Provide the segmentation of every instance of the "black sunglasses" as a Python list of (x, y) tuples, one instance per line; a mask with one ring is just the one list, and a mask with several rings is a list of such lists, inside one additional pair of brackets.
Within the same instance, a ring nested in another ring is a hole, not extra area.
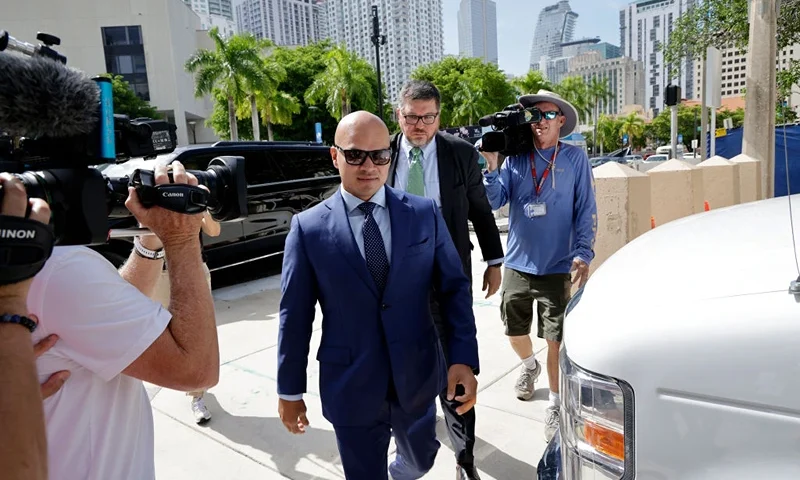
[(351, 165), (358, 166), (362, 165), (366, 160), (368, 155), (371, 159), (373, 164), (377, 166), (381, 166), (389, 164), (391, 160), (391, 149), (383, 149), (368, 151), (357, 149), (352, 149), (346, 150), (334, 144), (334, 147), (341, 151), (344, 155), (346, 162)]

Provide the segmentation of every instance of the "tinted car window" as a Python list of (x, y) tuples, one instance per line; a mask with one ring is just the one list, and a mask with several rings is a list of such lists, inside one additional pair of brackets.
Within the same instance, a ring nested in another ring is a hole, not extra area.
[(272, 182), (276, 182), (285, 180), (284, 176), (280, 169), (273, 158), (262, 150), (246, 150), (242, 151), (223, 151), (193, 155), (188, 155), (183, 158), (179, 158), (186, 168), (192, 170), (206, 170), (211, 160), (219, 156), (240, 156), (245, 158), (245, 175), (248, 185), (257, 185)]
[(245, 175), (249, 185), (258, 185), (267, 183), (284, 181), (285, 177), (275, 160), (270, 154), (270, 152), (260, 151), (249, 151), (241, 154), (245, 159)]
[(333, 165), (329, 150), (323, 150), (301, 149), (290, 151), (273, 151), (269, 153), (278, 163), (287, 180), (294, 180), (338, 176), (338, 171)]

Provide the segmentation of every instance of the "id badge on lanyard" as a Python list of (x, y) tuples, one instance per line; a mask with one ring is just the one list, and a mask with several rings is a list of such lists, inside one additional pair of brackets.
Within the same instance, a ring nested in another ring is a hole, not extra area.
[[(552, 158), (538, 183), (537, 182), (537, 174), (535, 164), (535, 158), (532, 152), (530, 156), (532, 177), (533, 185), (533, 196), (536, 196), (524, 207), (525, 215), (529, 218), (544, 217), (547, 213), (547, 204), (538, 200), (545, 181), (554, 169), (556, 157), (559, 149), (560, 143), (556, 145)], [(555, 179), (553, 177), (553, 185)]]

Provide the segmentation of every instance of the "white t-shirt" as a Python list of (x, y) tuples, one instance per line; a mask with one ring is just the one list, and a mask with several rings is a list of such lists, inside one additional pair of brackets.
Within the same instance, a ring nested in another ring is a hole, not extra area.
[(158, 303), (148, 298), (121, 277), (113, 265), (97, 253), (85, 247), (56, 247), (42, 271), (35, 277), (29, 292), (28, 309), (39, 318), (39, 326), (33, 336), (34, 344), (53, 332), (60, 338), (56, 345), (37, 360), (40, 384), (56, 371), (70, 370), (71, 376), (57, 393), (44, 401), (50, 480), (149, 480), (154, 478), (154, 437), (152, 412), (146, 391), (141, 380), (120, 374), (151, 345), (165, 329), (172, 315)]

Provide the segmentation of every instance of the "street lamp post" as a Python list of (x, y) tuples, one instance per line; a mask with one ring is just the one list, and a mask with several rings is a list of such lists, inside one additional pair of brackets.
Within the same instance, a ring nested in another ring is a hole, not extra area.
[(387, 39), (385, 35), (380, 35), (380, 30), (378, 12), (378, 6), (376, 5), (371, 6), (373, 26), (373, 33), (371, 37), (371, 41), (375, 45), (377, 80), (378, 116), (383, 120), (383, 103), (381, 79), (380, 58), (380, 45), (386, 44)]

